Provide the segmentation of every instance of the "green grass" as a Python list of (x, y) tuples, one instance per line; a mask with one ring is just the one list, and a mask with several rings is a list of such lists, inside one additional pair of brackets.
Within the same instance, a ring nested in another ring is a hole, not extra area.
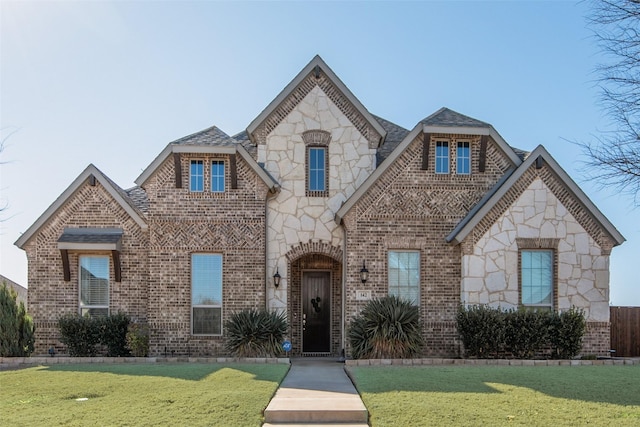
[(424, 367), (353, 367), (349, 369), (370, 415), (371, 427), (396, 426), (429, 426), (433, 425), (460, 426), (552, 426), (640, 426), (640, 365), (629, 366), (533, 367), (486, 366)]
[[(0, 424), (10, 426), (169, 426), (261, 426), (263, 412), (287, 371), (289, 365), (273, 364), (99, 364), (58, 365), (0, 372)], [(89, 398), (84, 401), (76, 401), (80, 398)]]

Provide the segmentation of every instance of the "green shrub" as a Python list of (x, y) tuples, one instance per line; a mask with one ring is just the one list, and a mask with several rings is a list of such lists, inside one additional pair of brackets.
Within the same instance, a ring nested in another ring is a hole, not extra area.
[(128, 331), (126, 335), (127, 346), (134, 357), (144, 357), (148, 356), (149, 346), (149, 328), (145, 325), (134, 323), (129, 325)]
[(580, 351), (582, 347), (582, 341), (586, 328), (586, 323), (584, 310), (573, 307), (572, 308), (554, 316), (551, 323), (549, 340), (555, 357), (567, 359), (575, 357)]
[(107, 347), (107, 356), (114, 357), (119, 357), (128, 356), (129, 354), (126, 337), (130, 320), (126, 314), (120, 312), (100, 319), (100, 344), (101, 344)]
[(348, 334), (351, 347), (352, 357), (356, 359), (365, 358), (409, 358), (421, 353), (423, 341), (418, 307), (406, 300), (393, 296), (389, 296), (368, 301), (359, 316), (355, 317), (351, 323)]
[(34, 351), (35, 333), (35, 329), (32, 319), (27, 313), (23, 302), (17, 303), (17, 295), (15, 291), (7, 287), (5, 282), (0, 288), (0, 357), (21, 357), (28, 356)]
[(240, 357), (276, 357), (283, 353), (282, 346), (283, 341), (288, 329), (288, 324), (285, 313), (279, 312), (269, 312), (265, 310), (245, 309), (232, 315), (225, 325), (227, 338), (226, 345), (228, 351), (235, 356)]
[(516, 310), (510, 310), (504, 313), (505, 319), (505, 350), (513, 355), (513, 357), (520, 359), (528, 359), (532, 358), (547, 346), (549, 334), (550, 321), (553, 317), (553, 313), (545, 311), (536, 311), (523, 308)]
[(500, 309), (494, 308), (484, 305), (474, 305), (466, 308), (462, 305), (459, 309), (456, 317), (457, 325), (457, 329), (463, 343), (466, 357), (482, 358), (497, 357), (504, 344), (505, 328), (505, 320), (504, 313)]
[(58, 321), (58, 325), (61, 336), (60, 341), (67, 346), (68, 352), (70, 356), (81, 357), (88, 357), (95, 356), (98, 352), (98, 345), (104, 345), (108, 356), (116, 357), (119, 356), (125, 356), (129, 354), (126, 344), (126, 336), (129, 319), (127, 315), (122, 313), (118, 313), (110, 316), (93, 318), (88, 316), (80, 316), (76, 314), (68, 314), (61, 317)]
[(100, 319), (88, 317), (83, 317), (76, 314), (68, 314), (61, 317), (58, 321), (58, 325), (61, 336), (60, 341), (67, 346), (67, 349), (70, 356), (81, 357), (95, 356), (97, 353), (97, 346), (100, 341)]

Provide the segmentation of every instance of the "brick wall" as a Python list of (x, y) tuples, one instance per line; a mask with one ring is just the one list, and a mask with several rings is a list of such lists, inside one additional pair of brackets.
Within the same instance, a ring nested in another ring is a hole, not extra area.
[[(460, 303), (461, 247), (446, 243), (445, 238), (468, 212), (508, 169), (510, 163), (492, 140), (488, 146), (485, 173), (478, 172), (480, 138), (460, 135), (433, 135), (432, 140), (448, 137), (451, 142), (451, 171), (455, 171), (455, 141), (459, 139), (471, 142), (471, 175), (439, 175), (434, 172), (434, 155), (430, 153), (428, 170), (422, 170), (422, 136), (417, 137), (350, 211), (343, 220), (347, 231), (346, 318), (347, 322), (360, 312), (367, 302), (356, 300), (356, 291), (360, 289), (370, 290), (372, 298), (388, 295), (387, 252), (394, 249), (419, 250), (421, 267), (420, 310), (426, 344), (423, 354), (431, 356), (455, 356), (460, 352), (454, 318)], [(365, 285), (360, 283), (359, 272), (364, 259), (369, 271), (369, 279)]]
[(69, 251), (70, 281), (64, 282), (61, 254), (56, 244), (65, 227), (114, 227), (123, 229), (122, 250), (120, 256), (122, 279), (120, 283), (115, 281), (112, 259), (110, 265), (110, 309), (112, 313), (122, 311), (130, 315), (134, 321), (146, 321), (147, 301), (147, 253), (148, 235), (110, 195), (99, 183), (92, 187), (87, 181), (61, 207), (58, 211), (30, 240), (25, 246), (28, 262), (28, 312), (33, 317), (36, 330), (35, 354), (45, 354), (50, 346), (55, 346), (58, 353), (65, 353), (67, 349), (58, 341), (59, 336), (57, 321), (63, 314), (79, 312), (79, 298), (78, 257), (82, 254), (110, 255), (110, 252), (87, 252)]

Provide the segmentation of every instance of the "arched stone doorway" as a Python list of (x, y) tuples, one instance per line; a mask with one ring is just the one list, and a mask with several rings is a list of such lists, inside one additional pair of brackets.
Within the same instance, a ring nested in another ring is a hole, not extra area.
[(342, 258), (342, 250), (324, 243), (313, 247), (306, 247), (299, 245), (287, 254), (289, 283), (287, 303), (288, 318), (290, 322), (292, 347), (291, 356), (336, 356), (341, 354), (342, 348), (342, 301), (343, 297)]

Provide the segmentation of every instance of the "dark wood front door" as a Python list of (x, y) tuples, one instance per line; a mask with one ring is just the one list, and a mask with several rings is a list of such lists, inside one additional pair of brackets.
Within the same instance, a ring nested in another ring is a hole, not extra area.
[(310, 271), (303, 273), (302, 289), (303, 325), (303, 353), (330, 353), (330, 321), (331, 317), (330, 288), (330, 272), (324, 271)]

